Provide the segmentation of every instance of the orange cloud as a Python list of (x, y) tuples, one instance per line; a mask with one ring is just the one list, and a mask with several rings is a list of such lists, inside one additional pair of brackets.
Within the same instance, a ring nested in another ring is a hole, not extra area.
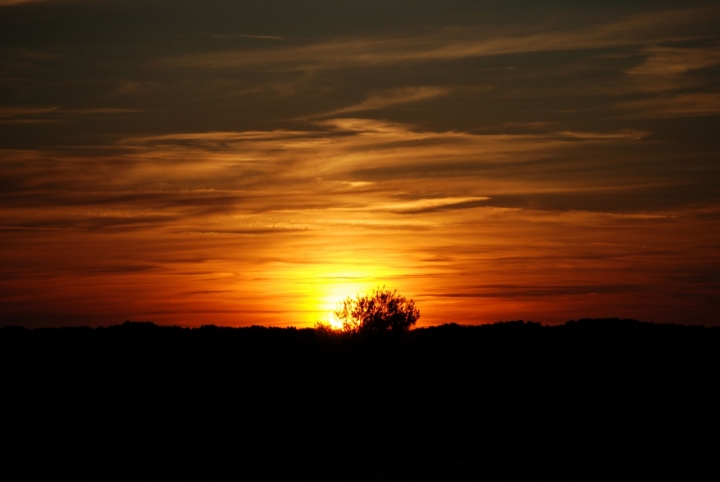
[(689, 78), (686, 74), (713, 66), (720, 65), (720, 49), (714, 48), (679, 48), (654, 47), (643, 50), (647, 56), (642, 63), (631, 68), (626, 71), (634, 88), (648, 92), (657, 92), (682, 88), (698, 87), (698, 79)]
[(401, 89), (396, 89), (388, 92), (376, 94), (371, 96), (364, 101), (354, 105), (338, 109), (325, 113), (312, 116), (312, 118), (336, 116), (342, 114), (384, 109), (384, 108), (400, 104), (412, 103), (436, 98), (447, 94), (450, 89), (435, 87), (423, 86), (421, 87), (409, 87)]
[(683, 117), (711, 116), (720, 114), (720, 93), (714, 92), (707, 93), (690, 93), (639, 100), (627, 101), (617, 105), (623, 109), (631, 110), (636, 112), (627, 116), (628, 118)]

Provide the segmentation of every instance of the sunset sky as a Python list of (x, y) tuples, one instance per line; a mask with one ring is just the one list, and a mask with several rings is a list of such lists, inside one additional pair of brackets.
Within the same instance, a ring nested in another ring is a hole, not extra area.
[(417, 326), (522, 319), (552, 324), (585, 317), (621, 317), (660, 322), (720, 325), (720, 6), (717, 1), (685, 1), (275, 0), (267, 1), (209, 0), (0, 0), (0, 326), (114, 325), (128, 319), (170, 324), (314, 326), (343, 298), (384, 285), (414, 299), (422, 314)]

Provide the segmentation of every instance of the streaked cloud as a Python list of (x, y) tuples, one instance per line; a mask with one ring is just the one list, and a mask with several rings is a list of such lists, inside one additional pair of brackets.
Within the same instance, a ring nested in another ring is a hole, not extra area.
[(74, 2), (80, 2), (85, 0), (0, 0), (0, 7), (7, 6), (13, 6), (22, 4), (33, 3), (52, 3), (69, 2), (67, 3)]
[[(567, 168), (549, 163), (544, 169), (548, 174), (535, 180), (514, 178), (520, 165), (567, 154), (579, 144), (623, 144), (641, 141), (646, 134), (633, 131), (610, 133), (555, 132), (531, 135), (496, 135), (420, 131), (406, 125), (361, 119), (335, 119), (320, 122), (325, 131), (266, 131), (190, 133), (130, 138), (118, 142), (115, 148), (99, 151), (4, 151), (4, 177), (8, 186), (0, 198), (15, 207), (5, 210), (6, 220), (0, 225), (29, 228), (54, 227), (98, 229), (110, 226), (181, 225), (196, 231), (228, 231), (213, 226), (231, 212), (249, 217), (232, 221), (232, 229), (310, 229), (342, 224), (343, 212), (388, 212), (412, 214), (480, 207), (495, 194), (577, 191), (572, 180), (551, 179), (555, 170)], [(584, 179), (581, 191), (589, 192), (607, 185), (607, 179)]]
[[(281, 66), (285, 69), (332, 69), (414, 62), (443, 61), (466, 58), (549, 51), (596, 49), (689, 39), (710, 31), (720, 12), (717, 6), (682, 10), (667, 10), (630, 16), (618, 21), (571, 30), (533, 33), (512, 33), (492, 32), (492, 36), (478, 37), (476, 30), (450, 29), (439, 31), (432, 35), (405, 37), (349, 38), (276, 49), (252, 50), (237, 50), (186, 55), (162, 60), (156, 66), (194, 68), (225, 68)], [(696, 34), (688, 34), (688, 27), (694, 27)]]
[(651, 92), (702, 86), (701, 80), (690, 78), (685, 74), (715, 66), (720, 65), (720, 48), (682, 48), (652, 47), (642, 51), (646, 56), (643, 62), (627, 70), (629, 76), (634, 86), (641, 90)]
[(343, 114), (384, 109), (387, 107), (402, 104), (412, 103), (435, 98), (445, 95), (449, 92), (449, 89), (429, 86), (422, 86), (420, 87), (409, 87), (372, 95), (364, 101), (354, 105), (338, 109), (325, 113), (311, 116), (315, 118), (322, 117), (329, 117)]
[(672, 76), (720, 64), (720, 48), (668, 48), (656, 47), (645, 50), (647, 57), (643, 63), (628, 70), (627, 73), (634, 76), (654, 76), (658, 77), (667, 76)]
[[(448, 209), (468, 207), (476, 207), (480, 202), (489, 200), (489, 197), (442, 197), (440, 198), (416, 199), (408, 201), (397, 201), (372, 204), (360, 207), (349, 207), (337, 208), (337, 210), (344, 211), (385, 211), (409, 213), (420, 213)], [(334, 207), (330, 210), (336, 210)]]
[(47, 0), (0, 0), (0, 7), (3, 6), (8, 6), (21, 4), (26, 3), (34, 3), (46, 1)]
[(73, 117), (82, 116), (106, 116), (119, 115), (140, 112), (140, 109), (118, 108), (63, 108), (59, 106), (39, 107), (31, 107), (20, 106), (16, 107), (0, 107), (0, 123), (31, 123), (56, 122)]
[(639, 100), (627, 101), (619, 104), (619, 107), (635, 112), (629, 115), (629, 117), (638, 118), (658, 118), (713, 116), (720, 115), (720, 93), (716, 92), (710, 92), (708, 93), (690, 93)]
[(59, 108), (55, 106), (51, 107), (0, 107), (0, 118), (27, 117), (40, 115), (49, 113), (57, 110)]
[(225, 39), (240, 38), (260, 40), (286, 40), (286, 37), (281, 36), (265, 35), (240, 34), (239, 34), (211, 34), (209, 35), (215, 38)]

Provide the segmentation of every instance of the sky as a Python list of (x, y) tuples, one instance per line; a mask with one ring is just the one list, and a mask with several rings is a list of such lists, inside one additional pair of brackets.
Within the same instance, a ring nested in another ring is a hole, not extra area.
[(414, 300), (421, 313), (418, 327), (449, 323), (475, 324), (522, 319), (551, 324), (587, 317), (618, 317), (686, 324), (720, 325), (720, 6), (716, 1), (400, 0), (266, 0), (0, 0), (0, 324), (25, 326), (112, 325), (129, 319), (181, 325), (264, 325), (310, 327), (324, 320), (340, 300), (384, 286)]

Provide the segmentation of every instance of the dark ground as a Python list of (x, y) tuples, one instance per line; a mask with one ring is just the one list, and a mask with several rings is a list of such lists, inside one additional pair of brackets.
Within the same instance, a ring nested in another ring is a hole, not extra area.
[(204, 327), (199, 329), (163, 328), (142, 322), (108, 328), (0, 329), (0, 375), (2, 379), (2, 465), (13, 480), (50, 476), (90, 475), (99, 479), (166, 478), (273, 480), (293, 479), (380, 480), (718, 480), (720, 348), (720, 329), (643, 323), (630, 320), (582, 320), (554, 328), (519, 321), (471, 328), (455, 325), (416, 330), (398, 339), (366, 340), (323, 335), (312, 330)]

